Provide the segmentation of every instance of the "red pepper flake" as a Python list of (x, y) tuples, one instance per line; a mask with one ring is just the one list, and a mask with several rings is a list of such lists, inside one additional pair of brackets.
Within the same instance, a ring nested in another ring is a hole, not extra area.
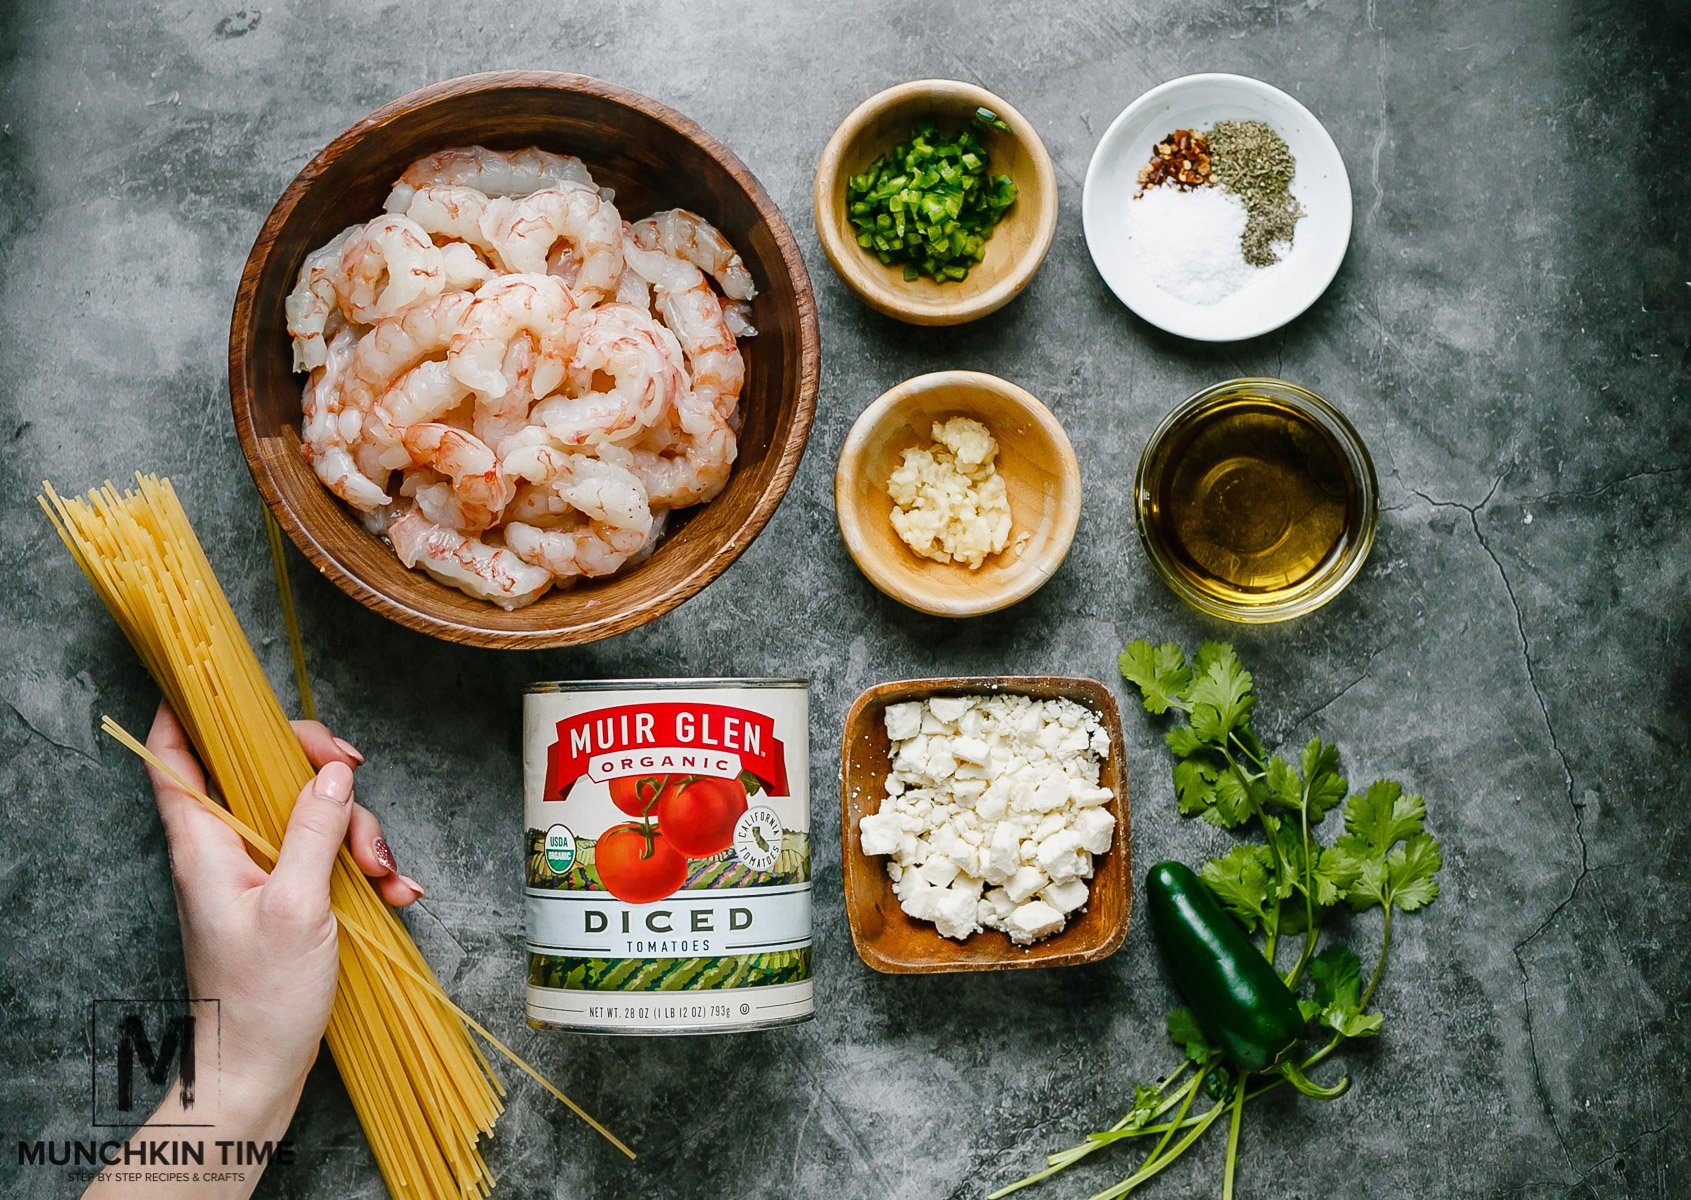
[(1153, 146), (1153, 156), (1137, 177), (1140, 187), (1135, 197), (1142, 196), (1147, 189), (1171, 183), (1182, 191), (1212, 185), (1210, 148), (1203, 132), (1186, 129), (1177, 129)]

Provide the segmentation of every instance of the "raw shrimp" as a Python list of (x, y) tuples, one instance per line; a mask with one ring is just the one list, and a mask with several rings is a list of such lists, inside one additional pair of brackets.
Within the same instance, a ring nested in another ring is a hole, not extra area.
[(434, 184), (416, 189), (403, 214), (432, 236), (467, 243), (483, 253), (488, 253), (493, 249), (482, 233), (481, 223), (491, 201), (486, 194), (471, 187), (448, 184)]
[(652, 312), (652, 294), (650, 284), (633, 265), (631, 255), (638, 257), (640, 249), (633, 241), (632, 228), (629, 222), (623, 221), (621, 225), (624, 256), (624, 269), (619, 277), (613, 298), (616, 303), (628, 304), (647, 312)]
[(496, 272), (477, 253), (473, 246), (462, 242), (449, 242), (439, 247), (444, 271), (444, 290), (453, 292), (460, 291), (474, 291), (495, 276)]
[[(628, 305), (608, 304), (592, 310), (581, 324), (581, 332), (566, 376), (567, 392), (541, 400), (529, 415), (563, 445), (570, 447), (622, 439), (650, 426), (661, 416), (674, 396), (688, 386), (678, 358), (667, 353), (664, 332), (648, 313)], [(612, 385), (609, 391), (595, 390), (598, 377), (608, 377)]]
[(390, 470), (402, 467), (412, 461), (399, 439), (400, 429), (414, 419), (425, 420), (450, 410), (469, 390), (436, 364), (444, 362), (450, 341), (472, 303), (470, 292), (447, 292), (381, 322), (360, 340), (348, 366), (344, 388), (346, 403), (361, 419), (368, 460)]
[(577, 305), (569, 290), (556, 278), (540, 273), (500, 276), (478, 290), (451, 342), (448, 358), (453, 375), (484, 398), (499, 399), (511, 387), (503, 369), (511, 341), (524, 333), (534, 338), (539, 357), (534, 369), (533, 390), (544, 396), (561, 382), (573, 345), (574, 333), (569, 317)]
[(387, 535), (401, 561), (409, 568), (420, 567), (442, 582), (476, 598), (490, 601), (509, 611), (529, 605), (547, 590), (552, 582), (551, 572), (525, 562), (508, 548), (493, 546), (459, 532), (431, 523), (414, 508), (395, 518), (387, 527)]
[(343, 426), (344, 398), (343, 381), (358, 340), (351, 327), (342, 327), (328, 343), (324, 364), (313, 370), (304, 390), (301, 442), (303, 456), (326, 487), (357, 510), (372, 511), (390, 503), (392, 498), (358, 466), (349, 447), (357, 436), (362, 417), (355, 411), (350, 412), (350, 435)]
[(626, 250), (628, 264), (655, 288), (655, 305), (666, 327), (675, 334), (685, 352), (694, 392), (705, 398), (725, 420), (735, 411), (744, 379), (744, 363), (733, 334), (724, 317), (722, 305), (701, 271), (689, 262), (658, 249), (640, 246), (639, 231), (644, 222), (635, 224), (635, 244)]
[(493, 450), (473, 434), (444, 423), (427, 422), (404, 427), (400, 437), (414, 464), (430, 469), (450, 479), (450, 504), (436, 492), (436, 509), (450, 513), (452, 519), (441, 522), (466, 532), (478, 532), (497, 522), (516, 491), (501, 469)]
[(416, 191), (426, 186), (439, 184), (467, 186), (489, 196), (521, 196), (565, 182), (593, 185), (592, 175), (578, 158), (550, 153), (533, 147), (512, 152), (497, 152), (478, 145), (447, 149), (415, 161), (398, 179), (384, 206), (387, 212), (406, 212)]
[(519, 199), (492, 200), (481, 223), (484, 236), (492, 243), (503, 267), (510, 272), (545, 274), (555, 246), (566, 240), (578, 265), (570, 288), (583, 306), (590, 307), (615, 292), (623, 267), (622, 223), (616, 210), (591, 186), (574, 184), (538, 191)]
[(634, 237), (643, 248), (659, 250), (690, 263), (715, 278), (725, 294), (733, 300), (747, 301), (757, 294), (753, 280), (741, 257), (718, 230), (698, 214), (681, 208), (656, 212), (633, 225)]
[(382, 216), (348, 229), (306, 258), (285, 307), (296, 369), (309, 370), (302, 400), (301, 450), (315, 474), (375, 532), (390, 537), (402, 561), (470, 594), (512, 608), (534, 601), (549, 586), (624, 570), (653, 554), (670, 510), (710, 500), (726, 487), (736, 456), (745, 365), (736, 339), (755, 335), (748, 301), (757, 294), (751, 272), (722, 234), (694, 211), (666, 209), (631, 225), (579, 160), (533, 148), (509, 152), (465, 145), (420, 158), (396, 181)]
[(528, 505), (544, 525), (511, 519), (504, 528), (508, 547), (526, 562), (545, 568), (561, 581), (612, 574), (647, 546), (654, 522), (644, 487), (629, 469), (587, 454), (563, 454), (544, 492)]
[(331, 275), (340, 306), (351, 319), (363, 324), (372, 324), (442, 291), (446, 279), (440, 252), (423, 229), (407, 217), (391, 215), (372, 220), (344, 246), (338, 270)]
[(534, 387), (537, 369), (542, 365), (535, 338), (519, 335), (509, 343), (501, 369), (507, 383), (507, 389), (500, 398), (477, 394), (472, 419), (472, 431), (484, 441), (497, 448), (503, 440), (530, 427), (530, 410), (538, 398)]
[(737, 455), (737, 438), (731, 426), (709, 403), (692, 393), (681, 393), (671, 407), (667, 419), (651, 428), (631, 449), (630, 469), (643, 482), (652, 505), (666, 509), (679, 508), (711, 500), (723, 490)]
[(338, 310), (333, 276), (338, 270), (342, 252), (347, 242), (363, 229), (363, 225), (351, 225), (308, 256), (301, 268), (295, 288), (284, 303), (288, 331), (293, 340), (293, 370), (308, 371), (323, 366), (327, 356), (326, 334), (334, 333), (331, 324), (344, 320)]
[[(450, 375), (448, 366), (444, 361), (434, 360), (420, 363), (408, 371), (377, 399), (365, 424), (366, 435), (383, 448), (402, 445), (402, 430), (408, 426), (438, 420), (457, 408), (470, 393), (468, 388)], [(403, 460), (386, 462), (390, 469), (406, 465), (410, 460), (408, 453)]]

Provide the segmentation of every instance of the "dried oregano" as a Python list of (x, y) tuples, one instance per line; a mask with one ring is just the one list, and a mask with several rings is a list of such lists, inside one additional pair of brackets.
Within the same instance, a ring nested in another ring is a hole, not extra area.
[(1248, 218), (1241, 245), (1245, 260), (1255, 266), (1266, 266), (1280, 260), (1273, 243), (1291, 241), (1296, 221), (1304, 214), (1301, 206), (1288, 190), (1297, 165), (1284, 139), (1267, 123), (1260, 121), (1223, 121), (1215, 123), (1207, 132), (1213, 178), (1220, 186), (1238, 196), (1247, 209)]

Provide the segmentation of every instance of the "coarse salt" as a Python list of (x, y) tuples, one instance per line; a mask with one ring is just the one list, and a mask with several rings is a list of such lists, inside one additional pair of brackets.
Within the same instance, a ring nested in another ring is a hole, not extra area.
[(1198, 305), (1214, 305), (1276, 270), (1279, 265), (1256, 268), (1245, 261), (1240, 244), (1248, 216), (1245, 206), (1235, 195), (1213, 186), (1181, 191), (1171, 187), (1156, 187), (1128, 203), (1127, 222), (1128, 242), (1135, 260), (1160, 289), (1181, 300)]

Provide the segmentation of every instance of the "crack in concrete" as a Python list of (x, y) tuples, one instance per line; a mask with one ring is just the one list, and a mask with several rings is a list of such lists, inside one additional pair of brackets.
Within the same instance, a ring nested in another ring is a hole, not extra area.
[(418, 900), (410, 907), (415, 911), (420, 912), (428, 917), (443, 932), (456, 948), (460, 955), (459, 966), (469, 959), (469, 953), (450, 926), (433, 910), (432, 906), (426, 905), (422, 900)]
[(1522, 952), (1537, 939), (1576, 898), (1580, 888), (1592, 873), (1587, 840), (1583, 828), (1583, 807), (1575, 800), (1575, 787), (1571, 764), (1555, 730), (1533, 661), (1522, 608), (1505, 568), (1483, 533), (1478, 514), (1490, 504), (1503, 481), (1513, 468), (1512, 464), (1495, 482), (1478, 505), (1436, 500), (1419, 490), (1414, 493), (1433, 506), (1460, 509), (1466, 513), (1477, 542), (1492, 563), (1510, 601), (1530, 689), (1537, 704), (1550, 744), (1562, 767), (1566, 801), (1573, 818), (1573, 831), (1580, 851), (1580, 870), (1566, 896), (1561, 899), (1527, 936), (1511, 947), (1522, 985), (1523, 1014), (1536, 1091), (1570, 1173), (1575, 1169), (1567, 1138), (1557, 1118), (1544, 1076), (1537, 1044), (1529, 975)]
[(1645, 1140), (1665, 1132), (1682, 1110), (1682, 1106), (1676, 1106), (1660, 1123), (1639, 1133), (1615, 1151), (1598, 1159), (1569, 1186), (1570, 1192), (1580, 1186), (1602, 1167), (1619, 1159)]
[(1640, 479), (1655, 478), (1691, 472), (1691, 465), (1683, 466), (1641, 469), (1608, 481), (1588, 490), (1576, 491), (1552, 492), (1524, 499), (1521, 503), (1541, 503), (1567, 499), (1593, 498)]
[(1564, 1188), (1564, 1194), (1570, 1196), (1604, 1166), (1620, 1159), (1646, 1140), (1665, 1132), (1682, 1111), (1682, 1107), (1676, 1107), (1658, 1124), (1640, 1132), (1616, 1150), (1595, 1160), (1589, 1167), (1570, 1182), (1551, 1180), (1532, 1180), (1510, 1189), (1504, 1196), (1518, 1197), (1547, 1188)]
[(1299, 717), (1292, 723), (1273, 749), (1277, 753), (1291, 739), (1291, 735), (1309, 721), (1324, 712), (1370, 676), (1374, 662), (1382, 651), (1382, 647), (1377, 647), (1369, 654), (1361, 673), (1345, 685), (1320, 705)]
[(73, 753), (92, 763), (98, 763), (99, 759), (81, 748), (58, 740), (40, 728), (15, 704), (8, 701), (6, 705), (28, 731), (55, 748)]

